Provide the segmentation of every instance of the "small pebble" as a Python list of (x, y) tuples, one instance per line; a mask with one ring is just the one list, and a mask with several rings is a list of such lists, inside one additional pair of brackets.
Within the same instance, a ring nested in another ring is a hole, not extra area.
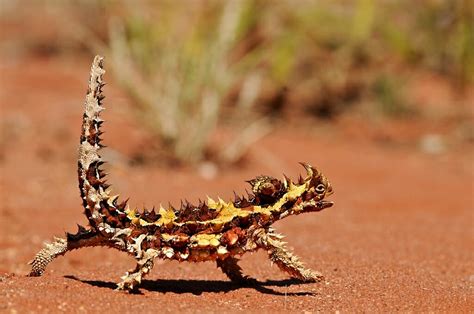
[(427, 134), (421, 138), (420, 143), (419, 145), (421, 150), (426, 153), (435, 155), (440, 154), (446, 151), (446, 147), (445, 143), (443, 139), (440, 135), (436, 134)]

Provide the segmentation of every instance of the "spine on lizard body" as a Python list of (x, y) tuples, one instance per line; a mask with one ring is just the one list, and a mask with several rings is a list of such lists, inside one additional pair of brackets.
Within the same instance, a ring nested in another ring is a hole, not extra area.
[(102, 102), (105, 97), (102, 93), (102, 89), (105, 84), (103, 78), (105, 71), (103, 67), (103, 57), (96, 56), (91, 67), (88, 88), (85, 103), (79, 149), (78, 164), (78, 175), (80, 192), (85, 212), (91, 228), (104, 234), (113, 235), (113, 228), (122, 227), (126, 220), (126, 215), (124, 211), (126, 206), (126, 201), (118, 204), (118, 195), (111, 196), (108, 183), (107, 185), (105, 178), (105, 173), (101, 167), (104, 162), (99, 153), (103, 146), (100, 137), (102, 133), (100, 129), (104, 121), (99, 116), (104, 109)]

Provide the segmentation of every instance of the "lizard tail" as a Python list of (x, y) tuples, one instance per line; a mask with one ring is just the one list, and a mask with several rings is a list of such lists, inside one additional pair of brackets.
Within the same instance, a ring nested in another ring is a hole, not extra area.
[(103, 57), (96, 56), (91, 66), (90, 75), (84, 110), (78, 157), (78, 174), (80, 193), (87, 218), (92, 229), (99, 231), (102, 233), (112, 234), (114, 228), (121, 227), (126, 220), (125, 208), (127, 201), (118, 204), (118, 195), (112, 196), (105, 178), (106, 174), (101, 167), (104, 162), (99, 153), (103, 146), (100, 137), (102, 133), (100, 129), (104, 121), (100, 118), (100, 114), (104, 109), (102, 102), (105, 97), (102, 93), (102, 89), (105, 85), (103, 78), (105, 71), (103, 67)]

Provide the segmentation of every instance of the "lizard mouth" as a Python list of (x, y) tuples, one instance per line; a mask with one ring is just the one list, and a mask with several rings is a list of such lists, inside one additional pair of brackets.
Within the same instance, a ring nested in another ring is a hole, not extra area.
[(326, 201), (322, 200), (317, 202), (317, 207), (321, 209), (323, 209), (331, 207), (334, 205), (334, 202), (330, 201)]
[(335, 204), (334, 203), (330, 201), (320, 200), (318, 201), (311, 201), (306, 203), (300, 204), (300, 211), (297, 212), (299, 213), (312, 212), (318, 212), (327, 208), (331, 207)]

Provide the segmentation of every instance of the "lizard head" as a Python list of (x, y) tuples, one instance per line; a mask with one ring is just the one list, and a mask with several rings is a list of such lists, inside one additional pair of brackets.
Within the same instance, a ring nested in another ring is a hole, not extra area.
[[(305, 212), (319, 211), (326, 208), (333, 206), (334, 203), (325, 199), (333, 193), (333, 188), (327, 177), (315, 168), (310, 165), (305, 163), (300, 164), (305, 168), (307, 175), (304, 179), (300, 178), (297, 185), (290, 182), (290, 190), (295, 190), (297, 196), (295, 204), (292, 207), (293, 213), (297, 214)], [(303, 190), (300, 195), (300, 190)]]
[(328, 201), (325, 199), (333, 193), (333, 189), (328, 179), (319, 171), (310, 165), (305, 163), (301, 163), (307, 173), (305, 178), (300, 177), (298, 182), (294, 182), (285, 176), (284, 182), (269, 176), (260, 176), (252, 180), (248, 181), (252, 186), (252, 191), (255, 195), (254, 204), (266, 208), (276, 216), (274, 220), (280, 219), (290, 215), (310, 212), (319, 211), (332, 206), (333, 202)]

